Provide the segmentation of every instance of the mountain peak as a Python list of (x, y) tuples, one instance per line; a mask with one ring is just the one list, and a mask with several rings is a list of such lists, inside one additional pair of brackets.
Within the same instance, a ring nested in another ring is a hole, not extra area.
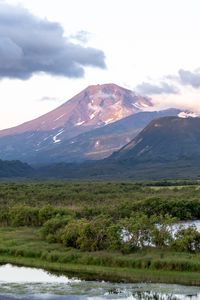
[[(83, 92), (87, 93), (91, 95), (101, 93), (100, 96), (104, 95), (103, 94), (112, 96), (113, 95), (120, 95), (122, 96), (128, 93), (133, 96), (136, 97), (136, 96), (140, 97), (140, 95), (137, 95), (134, 91), (125, 88), (113, 83), (104, 83), (106, 84), (101, 84), (91, 85), (86, 88)], [(151, 107), (151, 102), (150, 98), (145, 97), (147, 98), (145, 99), (149, 99), (149, 103), (148, 103)]]
[(126, 89), (116, 84), (112, 83), (106, 83), (104, 84), (98, 84), (94, 85), (90, 85), (84, 90), (87, 90), (95, 93), (96, 91), (101, 90), (110, 90), (114, 91), (125, 90), (127, 91), (129, 89)]

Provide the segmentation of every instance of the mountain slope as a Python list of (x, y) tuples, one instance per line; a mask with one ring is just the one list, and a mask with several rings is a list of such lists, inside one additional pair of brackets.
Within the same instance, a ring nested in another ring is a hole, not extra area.
[(102, 127), (128, 116), (144, 110), (151, 106), (152, 106), (150, 99), (145, 97), (142, 97), (129, 90), (125, 89), (114, 84), (103, 84), (89, 87), (56, 109), (36, 119), (18, 126), (0, 131), (0, 158), (5, 159), (19, 159), (28, 162), (30, 161), (29, 157), (38, 157), (37, 152), (41, 152), (49, 149), (56, 149), (58, 144), (59, 144), (82, 133), (98, 128)]
[(150, 106), (152, 106), (151, 102), (149, 98), (136, 95), (134, 92), (118, 86), (114, 84), (105, 84), (99, 85), (90, 86), (68, 101), (54, 110), (38, 118), (15, 127), (3, 130), (0, 131), (0, 137), (36, 131), (46, 132), (53, 131), (53, 133), (59, 133), (62, 128), (63, 133), (59, 135), (59, 140), (63, 136), (71, 137), (94, 128), (100, 127), (116, 121), (134, 113), (141, 111)]
[(122, 119), (106, 126), (81, 134), (69, 140), (62, 143), (58, 144), (54, 147), (49, 148), (47, 151), (37, 152), (38, 158), (35, 157), (35, 161), (43, 163), (51, 158), (51, 162), (56, 162), (63, 161), (67, 162), (89, 160), (95, 160), (102, 159), (109, 156), (115, 151), (119, 149), (126, 144), (131, 140), (151, 121), (156, 118), (167, 116), (176, 116), (181, 112), (176, 109), (170, 109), (166, 110), (153, 112), (140, 112)]
[(100, 179), (134, 179), (138, 180), (145, 179), (185, 179), (200, 178), (200, 118), (163, 117), (152, 121), (150, 124), (129, 143), (108, 158), (98, 161), (90, 161), (79, 164), (66, 164), (62, 163), (40, 168), (38, 171), (41, 177), (54, 177)]
[(116, 161), (126, 161), (141, 162), (143, 163), (147, 161), (154, 162), (162, 162), (184, 160), (200, 160), (200, 118), (190, 118), (168, 117), (158, 119), (154, 120), (139, 134), (129, 143), (117, 152), (112, 155), (111, 158)]
[[(9, 135), (0, 139), (0, 154), (3, 159), (18, 159), (33, 164), (46, 164), (54, 162), (62, 162), (60, 161), (68, 162), (101, 159), (107, 157), (126, 144), (133, 138), (153, 119), (164, 116), (174, 116), (178, 115), (180, 111), (175, 109), (171, 109), (167, 110), (154, 112), (143, 112), (137, 113), (108, 125), (95, 129), (59, 143), (52, 143), (45, 147), (38, 143), (38, 141), (41, 136), (41, 132), (35, 133), (32, 139), (36, 145), (39, 144), (38, 149), (33, 150), (29, 141), (29, 133), (12, 136), (12, 139)], [(46, 132), (43, 132), (43, 136), (45, 140)]]

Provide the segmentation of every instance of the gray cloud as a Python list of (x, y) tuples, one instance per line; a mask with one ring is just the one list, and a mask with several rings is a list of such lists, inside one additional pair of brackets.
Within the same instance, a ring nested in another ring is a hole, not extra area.
[(200, 73), (196, 72), (192, 72), (187, 70), (180, 69), (179, 71), (179, 75), (181, 83), (184, 85), (190, 85), (195, 88), (199, 88), (200, 86)]
[(179, 93), (179, 89), (175, 86), (171, 84), (169, 84), (165, 82), (161, 82), (159, 85), (153, 84), (146, 82), (144, 82), (136, 86), (136, 90), (139, 94), (140, 93), (147, 95), (165, 94), (175, 94)]
[(65, 37), (63, 29), (59, 23), (49, 21), (45, 19), (43, 20), (34, 16), (28, 11), (20, 6), (11, 6), (0, 1), (0, 78), (12, 78), (27, 79), (35, 73), (42, 72), (54, 75), (70, 77), (80, 77), (84, 76), (84, 67), (89, 66), (103, 68), (105, 68), (105, 57), (103, 51), (94, 48), (86, 47), (70, 42), (70, 40)]
[(79, 31), (75, 34), (70, 36), (71, 39), (74, 39), (80, 42), (84, 43), (88, 42), (89, 38), (90, 40), (91, 34), (91, 33), (81, 30), (83, 31)]

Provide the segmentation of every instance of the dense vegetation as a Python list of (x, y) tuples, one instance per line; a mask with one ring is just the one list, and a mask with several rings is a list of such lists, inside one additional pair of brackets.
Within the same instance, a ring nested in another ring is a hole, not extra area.
[[(172, 225), (180, 220), (187, 220), (200, 219), (200, 190), (198, 182), (168, 182), (164, 181), (157, 183), (149, 182), (135, 183), (111, 182), (99, 183), (78, 182), (72, 183), (59, 182), (33, 183), (0, 183), (0, 190), (0, 257), (7, 257), (7, 261), (14, 257), (34, 258), (41, 261), (45, 260), (50, 262), (92, 265), (100, 265), (106, 267), (151, 269), (153, 270), (200, 271), (199, 263), (194, 269), (194, 260), (200, 251), (200, 234), (194, 226), (187, 228), (179, 227), (174, 234), (172, 230)], [(12, 241), (5, 242), (6, 236), (12, 235)], [(18, 243), (21, 235), (25, 243)], [(182, 259), (177, 261), (180, 252), (185, 253), (181, 255)], [(31, 234), (32, 240), (29, 245), (28, 241)], [(179, 253), (172, 258), (173, 253)], [(151, 253), (150, 257), (144, 253)], [(45, 244), (45, 250), (41, 246)]]
[(67, 209), (78, 218), (89, 218), (103, 214), (109, 215), (114, 219), (129, 217), (136, 212), (142, 212), (149, 216), (154, 215), (163, 215), (167, 214), (181, 220), (196, 219), (200, 219), (200, 187), (196, 181), (194, 186), (191, 181), (165, 182), (144, 182), (140, 183), (118, 182), (108, 182), (104, 183), (98, 182), (95, 183), (87, 182), (67, 183), (63, 182), (32, 183), (28, 182), (24, 183), (0, 183), (0, 210), (5, 212), (9, 208), (13, 208), (21, 210), (22, 206), (33, 208), (41, 208), (49, 205), (57, 209)]
[(29, 165), (18, 160), (6, 161), (8, 160), (2, 161), (4, 160), (0, 160), (0, 178), (9, 178), (20, 177), (24, 177), (29, 176), (33, 174), (33, 170)]

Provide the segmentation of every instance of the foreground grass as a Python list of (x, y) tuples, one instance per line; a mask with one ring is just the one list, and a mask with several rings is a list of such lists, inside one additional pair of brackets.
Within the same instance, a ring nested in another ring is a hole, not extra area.
[(155, 282), (176, 283), (188, 285), (200, 285), (200, 255), (196, 254), (180, 253), (151, 249), (146, 250), (127, 255), (123, 255), (118, 252), (113, 253), (109, 252), (83, 252), (65, 247), (59, 244), (50, 244), (45, 241), (41, 240), (38, 234), (38, 230), (34, 228), (21, 228), (0, 228), (0, 264), (9, 263), (26, 266), (42, 268), (52, 272), (66, 273), (69, 276), (77, 276), (86, 279), (94, 279), (127, 282)]

